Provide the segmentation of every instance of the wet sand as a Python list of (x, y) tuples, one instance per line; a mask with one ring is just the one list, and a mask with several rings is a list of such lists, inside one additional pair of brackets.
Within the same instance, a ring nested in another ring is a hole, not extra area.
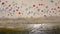
[[(15, 18), (13, 19), (11, 18), (9, 19), (9, 18), (2, 18), (0, 19), (0, 34), (29, 34), (30, 33), (30, 28), (28, 28), (29, 26), (28, 25), (30, 24), (50, 24), (51, 25), (52, 24), (52, 25), (58, 25), (60, 27), (60, 17), (49, 17), (49, 18), (18, 18), (16, 19)], [(58, 34), (60, 34), (59, 32), (60, 32), (60, 28), (57, 30), (57, 29), (53, 29), (53, 32), (55, 31), (55, 32), (58, 32)], [(54, 34), (51, 32), (51, 34)], [(28, 24), (27, 26), (26, 24)], [(57, 34), (57, 33), (54, 33)], [(23, 24), (23, 25), (22, 24)], [(25, 25), (24, 24), (25, 24)], [(47, 25), (48, 26), (48, 25)], [(27, 27), (28, 26), (28, 27)], [(52, 31), (52, 30), (51, 30)], [(48, 33), (47, 33), (48, 34)]]

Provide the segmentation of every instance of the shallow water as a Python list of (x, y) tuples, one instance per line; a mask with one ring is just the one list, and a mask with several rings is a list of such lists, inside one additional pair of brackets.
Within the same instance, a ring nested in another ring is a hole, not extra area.
[(7, 29), (9, 30), (5, 30), (1, 31), (0, 29), (0, 34), (60, 34), (60, 30), (55, 30), (57, 31), (51, 30), (37, 30), (30, 32), (32, 31), (26, 31), (28, 30), (23, 31), (11, 30)]
[[(24, 30), (18, 29), (12, 28), (14, 29), (8, 28), (10, 29), (6, 28), (0, 28), (0, 34), (60, 34), (60, 27), (56, 25), (56, 27), (54, 24), (54, 27), (51, 23), (50, 25), (46, 24), (25, 24), (24, 26)], [(23, 27), (23, 26), (22, 25), (22, 27)]]

